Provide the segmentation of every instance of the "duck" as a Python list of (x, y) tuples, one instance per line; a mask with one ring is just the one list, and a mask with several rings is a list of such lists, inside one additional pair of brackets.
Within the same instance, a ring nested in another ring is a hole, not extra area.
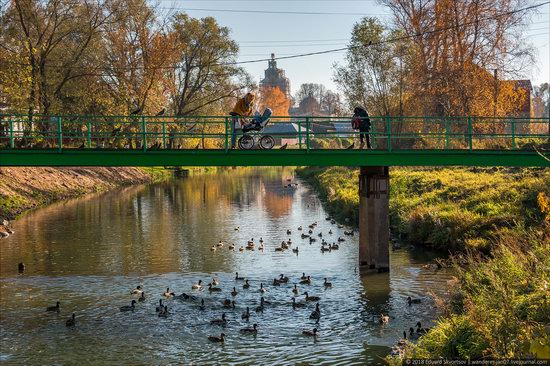
[(212, 245), (210, 249), (212, 251), (216, 251), (217, 249), (215, 245)]
[(220, 318), (214, 319), (209, 322), (212, 324), (218, 325), (222, 324), (223, 325), (227, 323), (227, 321), (225, 313), (222, 313), (222, 317)]
[(257, 324), (253, 324), (253, 326), (252, 327), (248, 327), (240, 329), (240, 332), (243, 333), (253, 334), (257, 334), (258, 330), (257, 329)]
[(164, 291), (163, 296), (167, 297), (168, 298), (175, 296), (175, 293), (174, 292), (170, 292), (169, 288), (167, 288), (165, 292)]
[(412, 299), (409, 295), (407, 298), (407, 302), (410, 307), (413, 304), (417, 304), (421, 303), (421, 299)]
[(240, 229), (240, 227), (238, 226), (234, 228), (234, 231), (239, 231)]
[(57, 301), (55, 306), (48, 306), (46, 309), (46, 311), (54, 311), (59, 313), (60, 311), (60, 303), (61, 302)]
[(66, 324), (67, 327), (75, 326), (76, 321), (75, 317), (75, 313), (73, 313), (71, 317), (72, 318), (67, 319), (65, 324)]
[(284, 250), (284, 248), (282, 247), (277, 247), (273, 250), (276, 252), (283, 252)]
[(267, 292), (267, 289), (263, 287), (263, 283), (262, 282), (259, 290), (259, 292), (263, 293)]
[(328, 233), (330, 235), (334, 234), (333, 233), (331, 229), (330, 229)]
[(244, 247), (242, 245), (239, 249), (240, 252), (243, 252), (244, 251)]
[(224, 243), (220, 240), (218, 244), (217, 243), (217, 247), (223, 247), (224, 245)]
[(276, 278), (274, 278), (273, 281), (272, 285), (275, 286), (280, 286), (280, 283), (278, 279)]
[(316, 226), (314, 224), (310, 224), (308, 227), (310, 229), (312, 229)]
[(232, 290), (231, 294), (233, 297), (237, 295), (239, 293), (237, 292), (235, 287), (233, 287), (233, 292)]
[(418, 322), (416, 324), (417, 329), (416, 330), (417, 333), (421, 334), (425, 334), (430, 331), (430, 328), (422, 328), (421, 324), (422, 323)]
[(311, 281), (310, 276), (307, 276), (307, 278), (301, 280), (300, 283), (301, 284), (311, 284)]
[(141, 295), (141, 294), (143, 291), (141, 287), (141, 286), (138, 285), (137, 287), (130, 292), (130, 294), (137, 295)]
[(292, 305), (293, 309), (300, 308), (305, 308), (306, 306), (306, 304), (304, 303), (297, 303), (295, 298), (293, 296), (292, 301)]
[(268, 301), (262, 296), (260, 300), (261, 304), (264, 305), (271, 305), (271, 302)]
[(299, 291), (296, 284), (295, 284), (293, 289), (292, 290), (293, 293), (297, 295), (299, 294)]
[(333, 243), (331, 247), (330, 245), (331, 250), (337, 250), (339, 249), (339, 245), (335, 243)]
[(204, 299), (201, 299), (201, 304), (199, 308), (202, 312), (203, 311), (207, 308), (205, 308)]
[(291, 235), (291, 230), (289, 229), (287, 229), (286, 233), (287, 235)]
[(320, 297), (314, 296), (309, 296), (307, 291), (305, 292), (304, 293), (305, 297), (306, 296), (305, 300), (308, 301), (319, 301), (320, 299)]
[(302, 233), (301, 236), (302, 240), (303, 239), (309, 238), (309, 235)]
[(211, 292), (221, 292), (222, 290), (221, 288), (217, 287), (213, 287), (211, 282), (208, 286), (208, 290)]
[(224, 343), (225, 338), (225, 334), (223, 333), (221, 333), (220, 337), (214, 336), (210, 336), (209, 335), (208, 340), (215, 343)]
[(241, 318), (244, 319), (248, 320), (250, 318), (250, 314), (249, 307), (247, 307), (246, 310), (246, 312), (242, 314)]
[(299, 231), (302, 231), (303, 230), (302, 226), (300, 226), (296, 229)]
[(138, 299), (139, 302), (144, 302), (146, 300), (145, 296), (145, 292), (142, 292), (140, 297)]
[(246, 279), (244, 284), (243, 285), (243, 289), (247, 289), (250, 288), (249, 280), (247, 279)]
[(309, 318), (312, 319), (320, 319), (321, 315), (319, 303), (317, 303), (316, 306), (315, 310), (311, 313)]
[(305, 273), (304, 271), (300, 279), (303, 280), (308, 278), (305, 274)]
[(197, 283), (193, 284), (192, 285), (192, 289), (201, 289), (202, 287), (202, 280), (199, 280)]
[(330, 215), (329, 217), (328, 215), (326, 218), (326, 221), (330, 221), (331, 219)]
[(297, 247), (295, 248), (294, 249), (293, 247), (292, 252), (298, 254), (299, 252), (299, 248)]
[(331, 225), (332, 223), (333, 225), (337, 222), (336, 221), (335, 219), (331, 219), (330, 223), (331, 221)]
[(313, 234), (313, 230), (311, 229), (309, 229), (308, 232), (310, 235)]
[(302, 335), (316, 337), (317, 335), (317, 328), (314, 328), (314, 329), (310, 331), (311, 330), (304, 330), (302, 331)]
[(229, 250), (234, 250), (235, 248), (235, 244), (230, 244), (228, 247)]
[(324, 278), (324, 287), (326, 288), (330, 288), (332, 287), (332, 283), (330, 282), (328, 282), (327, 278)]
[(329, 245), (328, 247), (324, 245), (322, 245), (320, 249), (320, 250), (323, 254), (325, 252), (329, 252), (331, 251), (331, 247)]
[[(416, 334), (414, 330), (411, 326), (409, 329), (409, 332), (408, 339), (413, 340), (418, 340), (420, 338), (421, 334), (417, 333)], [(405, 337), (406, 336), (406, 332), (404, 332)]]
[(246, 279), (244, 277), (240, 277), (237, 271), (236, 273), (235, 280), (238, 281)]
[(225, 300), (223, 303), (223, 307), (226, 308), (231, 309), (235, 309), (235, 301)]
[(258, 312), (263, 312), (266, 304), (267, 304), (267, 303), (263, 297), (261, 297), (260, 305), (257, 307), (256, 307), (255, 311)]
[(123, 312), (130, 311), (134, 311), (135, 309), (136, 300), (132, 300), (131, 305), (128, 305), (120, 307), (120, 311)]
[(281, 283), (288, 283), (289, 279), (289, 278), (284, 276), (284, 274), (280, 274), (280, 278), (277, 280)]
[(379, 322), (381, 324), (388, 324), (390, 319), (388, 315), (384, 315), (383, 312), (381, 315), (380, 313)]
[(285, 249), (289, 249), (289, 247), (287, 243), (288, 242), (282, 241), (281, 244), (281, 248), (287, 250)]
[(292, 241), (291, 238), (289, 238), (286, 243), (289, 247), (290, 246), (292, 245)]
[(264, 241), (262, 237), (260, 237), (259, 242), (259, 243), (263, 243)]
[(158, 317), (160, 317), (167, 318), (169, 314), (168, 307), (166, 306), (164, 306), (163, 310), (158, 313)]
[(159, 299), (159, 306), (156, 307), (156, 312), (159, 312), (163, 310), (164, 308), (162, 301), (162, 299)]
[(310, 244), (311, 243), (313, 243), (317, 241), (315, 238), (311, 237), (309, 239)]
[(212, 278), (212, 285), (216, 286), (219, 285), (219, 281), (215, 278)]
[(263, 251), (264, 250), (264, 246), (263, 243), (259, 245), (258, 249), (259, 251)]
[(345, 226), (341, 224), (338, 224), (337, 227), (341, 229), (342, 228)]
[(340, 237), (338, 237), (337, 241), (339, 242), (343, 242), (346, 240), (344, 238)]

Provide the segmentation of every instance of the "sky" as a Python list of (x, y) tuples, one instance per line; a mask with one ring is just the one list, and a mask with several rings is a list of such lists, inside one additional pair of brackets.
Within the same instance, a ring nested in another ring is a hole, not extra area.
[[(313, 52), (345, 47), (348, 43), (353, 25), (365, 16), (375, 16), (385, 23), (390, 24), (391, 16), (386, 8), (374, 0), (157, 0), (161, 9), (177, 8), (185, 11), (191, 16), (199, 18), (209, 16), (216, 18), (219, 24), (230, 28), (232, 38), (240, 44), (239, 61), (269, 58), (271, 53), (281, 56)], [(343, 63), (345, 52), (339, 52), (278, 61), (278, 67), (284, 69), (290, 81), (293, 95), (302, 83), (322, 83), (329, 89), (338, 90), (332, 79), (334, 63)], [(537, 62), (524, 77), (531, 79), (533, 86), (550, 81), (550, 4), (546, 4), (538, 8), (539, 14), (533, 16), (531, 24), (526, 34), (528, 40), (536, 49)], [(242, 65), (253, 77), (255, 82), (259, 82), (267, 65), (267, 61)], [(286, 12), (312, 12), (332, 14), (299, 14), (249, 13), (233, 12), (236, 10)], [(531, 4), (542, 4), (548, 0), (531, 0)]]

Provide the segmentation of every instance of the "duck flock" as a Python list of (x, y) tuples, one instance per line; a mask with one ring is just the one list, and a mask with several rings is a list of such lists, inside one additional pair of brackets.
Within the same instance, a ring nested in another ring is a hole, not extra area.
[[(289, 293), (288, 309), (301, 310), (305, 312), (303, 316), (307, 316), (318, 325), (322, 316), (321, 297), (311, 294), (311, 290), (321, 288), (327, 290), (332, 289), (332, 284), (328, 278), (316, 279), (304, 273), (293, 278), (280, 274), (277, 278), (269, 279), (264, 282), (256, 280), (252, 285), (249, 279), (236, 272), (234, 280), (227, 284), (221, 284), (219, 279), (214, 277), (206, 282), (199, 278), (195, 283), (190, 283), (187, 292), (178, 294), (168, 287), (164, 292), (158, 291), (159, 299), (153, 301), (157, 315), (161, 318), (169, 318), (173, 310), (169, 306), (173, 300), (187, 303), (201, 311), (212, 310), (219, 310), (222, 315), (209, 321), (212, 330), (221, 326), (225, 328), (231, 320), (226, 313), (230, 313), (232, 318), (238, 317), (252, 325), (239, 329), (239, 333), (256, 335), (261, 330), (260, 315), (269, 311), (273, 304), (263, 296), (275, 287), (280, 291), (286, 287)], [(325, 235), (321, 232), (314, 234), (314, 229), (318, 226), (316, 221), (305, 228), (301, 226), (296, 229), (301, 233), (300, 237), (311, 245), (319, 240), (321, 252), (329, 252), (339, 249), (339, 243), (346, 241), (343, 237), (339, 237), (331, 244), (324, 238), (331, 238), (333, 234), (332, 229)], [(128, 292), (132, 298), (127, 305), (120, 306), (120, 312), (133, 312), (142, 307), (147, 306), (153, 296), (150, 291), (139, 285)], [(261, 237), (257, 245), (253, 239), (248, 240), (246, 246), (242, 246), (237, 249), (235, 244), (227, 244), (222, 241), (210, 247), (212, 251), (220, 250), (227, 245), (228, 250), (251, 251), (256, 250), (265, 251), (264, 241)], [(404, 339), (414, 340), (429, 330), (416, 323), (417, 330), (411, 327), (408, 333), (404, 332)], [(293, 241), (289, 238), (273, 249), (277, 252), (291, 250), (298, 255), (299, 251), (298, 247), (292, 248)], [(240, 303), (240, 294), (258, 292), (258, 302), (253, 304)], [(221, 343), (225, 342), (226, 333), (222, 332), (207, 336), (210, 342)], [(301, 330), (301, 334), (306, 337), (318, 337), (318, 328)], [(73, 327), (77, 325), (76, 313), (72, 313), (71, 317), (66, 320), (66, 327)], [(60, 312), (61, 308), (59, 300), (55, 305), (45, 308), (49, 312)], [(388, 315), (380, 314), (377, 320), (381, 324), (386, 324), (391, 320)], [(413, 299), (408, 296), (407, 301), (409, 306), (420, 303), (420, 299)], [(343, 234), (354, 236), (354, 230), (346, 230)], [(335, 219), (327, 216), (326, 220), (336, 225)], [(403, 339), (395, 347), (403, 346)], [(285, 234), (291, 235), (292, 230), (288, 229)], [(206, 303), (204, 294), (209, 295)], [(258, 321), (250, 322), (257, 317)], [(343, 225), (337, 224), (341, 230)], [(315, 282), (318, 286), (312, 286)], [(210, 296), (218, 294), (222, 296)]]

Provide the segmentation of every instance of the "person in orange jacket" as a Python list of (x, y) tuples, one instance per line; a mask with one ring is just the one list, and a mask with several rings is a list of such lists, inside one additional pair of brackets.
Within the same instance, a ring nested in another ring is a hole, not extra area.
[(241, 117), (249, 117), (253, 115), (254, 108), (255, 94), (248, 92), (244, 97), (239, 99), (233, 109), (233, 111), (229, 114), (233, 117), (232, 121), (231, 138), (231, 148), (235, 149), (237, 122), (241, 128), (245, 125), (245, 120)]

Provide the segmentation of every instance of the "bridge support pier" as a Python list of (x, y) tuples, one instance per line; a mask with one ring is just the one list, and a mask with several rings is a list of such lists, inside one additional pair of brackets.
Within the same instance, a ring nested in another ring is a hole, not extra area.
[(389, 271), (389, 242), (390, 238), (389, 227), (389, 167), (385, 166), (374, 166), (372, 167), (361, 167), (359, 178), (359, 194), (360, 198), (359, 209), (359, 255), (360, 269), (363, 271), (371, 271), (384, 272)]

